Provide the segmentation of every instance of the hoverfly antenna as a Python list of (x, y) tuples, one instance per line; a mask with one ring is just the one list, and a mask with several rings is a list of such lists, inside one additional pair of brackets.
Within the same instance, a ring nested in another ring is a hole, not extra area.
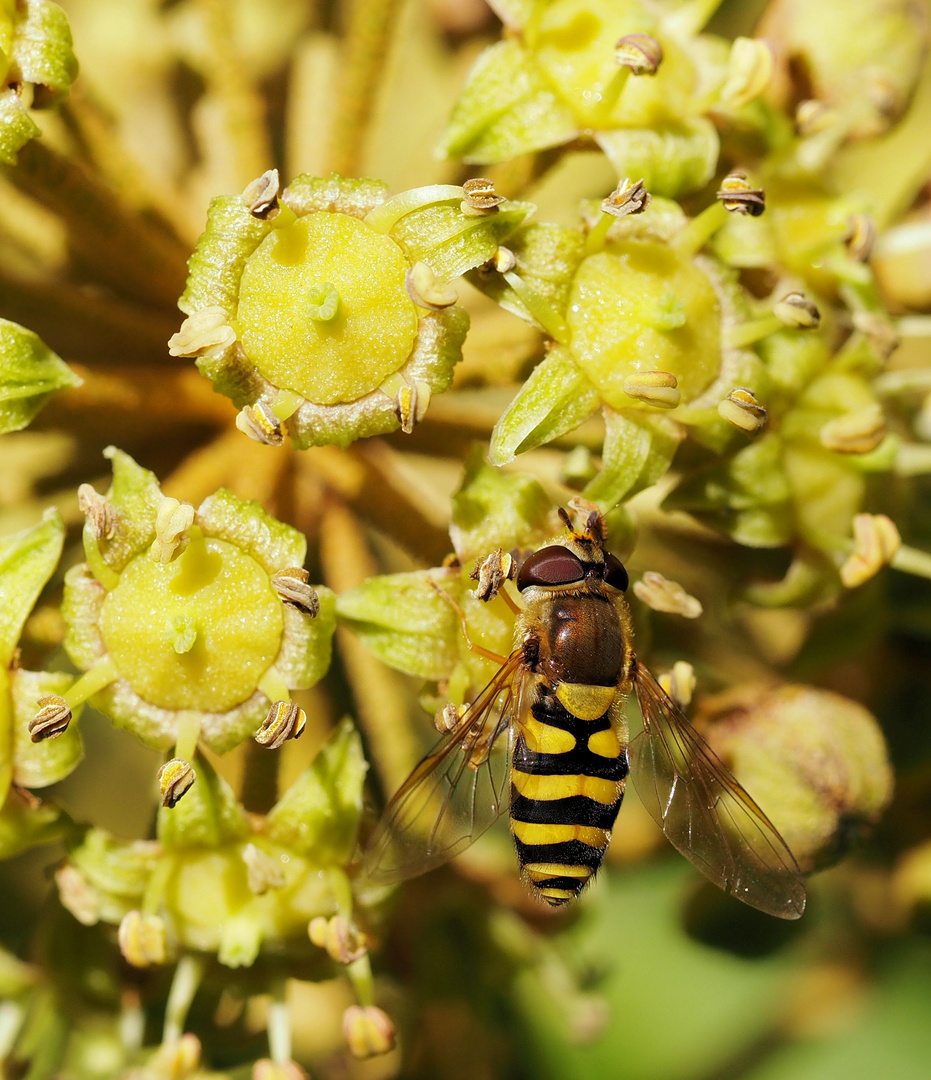
[(571, 525), (567, 513), (563, 519), (572, 532), (577, 538), (590, 541), (603, 546), (607, 538), (607, 527), (603, 516), (597, 505), (577, 495), (569, 501), (569, 506), (576, 516), (582, 523), (580, 528), (576, 528)]
[(570, 516), (566, 509), (561, 506), (557, 508), (558, 515), (563, 523), (570, 531), (574, 532), (574, 530)]

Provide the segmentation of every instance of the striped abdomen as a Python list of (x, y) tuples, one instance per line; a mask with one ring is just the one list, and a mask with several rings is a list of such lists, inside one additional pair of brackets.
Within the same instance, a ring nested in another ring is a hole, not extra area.
[[(524, 877), (541, 898), (554, 907), (575, 898), (600, 866), (621, 801), (628, 769), (626, 754), (611, 720), (612, 689), (568, 684), (572, 692), (562, 695), (542, 681), (536, 687), (530, 715), (518, 722), (512, 769), (511, 827)], [(593, 712), (588, 698), (586, 708), (574, 702), (590, 688), (594, 700), (603, 699), (605, 708), (599, 717), (587, 720), (570, 712), (567, 704), (580, 712)]]

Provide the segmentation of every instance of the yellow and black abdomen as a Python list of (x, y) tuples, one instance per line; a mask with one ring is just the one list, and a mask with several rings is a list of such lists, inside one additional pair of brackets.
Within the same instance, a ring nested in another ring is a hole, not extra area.
[(628, 770), (627, 757), (611, 718), (615, 688), (562, 683), (555, 688), (542, 679), (534, 688), (528, 716), (518, 723), (512, 762), (511, 827), (525, 880), (542, 899), (555, 907), (576, 898), (601, 864), (620, 805)]

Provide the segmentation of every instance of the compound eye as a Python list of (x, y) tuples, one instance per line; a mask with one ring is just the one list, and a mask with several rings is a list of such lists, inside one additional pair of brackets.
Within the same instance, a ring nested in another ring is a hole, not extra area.
[(627, 590), (629, 583), (629, 576), (627, 571), (623, 564), (612, 553), (606, 553), (605, 557), (604, 572), (604, 580), (606, 584), (622, 592)]
[(583, 580), (585, 572), (582, 562), (574, 553), (562, 546), (552, 545), (541, 549), (529, 557), (523, 564), (517, 577), (517, 587), (520, 592), (530, 586), (553, 586), (569, 584)]

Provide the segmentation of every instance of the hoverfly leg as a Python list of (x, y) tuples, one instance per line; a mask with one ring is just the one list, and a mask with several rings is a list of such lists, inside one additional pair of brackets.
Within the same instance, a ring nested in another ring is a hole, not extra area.
[(467, 646), (471, 651), (501, 666), (507, 662), (508, 658), (485, 648), (473, 642), (469, 636), (466, 616), (460, 605), (436, 583), (431, 581), (432, 588), (453, 608), (459, 620), (462, 633)]

